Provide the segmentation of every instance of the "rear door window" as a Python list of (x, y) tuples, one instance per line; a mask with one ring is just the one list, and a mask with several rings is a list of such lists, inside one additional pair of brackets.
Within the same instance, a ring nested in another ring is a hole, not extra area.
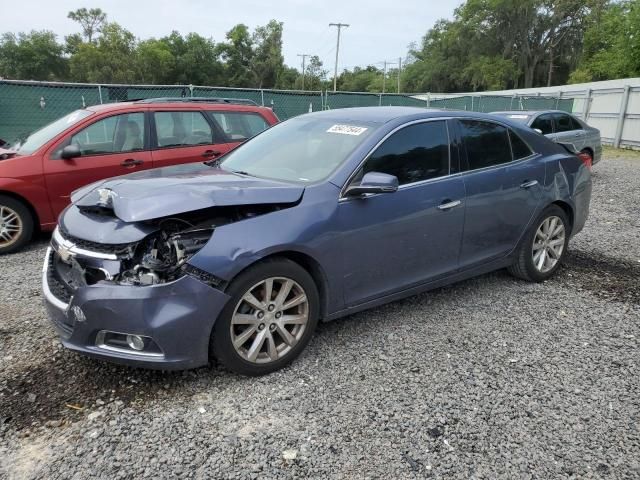
[(512, 161), (512, 155), (508, 131), (507, 128), (498, 124), (482, 121), (461, 119), (459, 123), (461, 127), (461, 133), (467, 156), (468, 170), (474, 170), (504, 164)]
[(206, 145), (215, 143), (214, 132), (211, 126), (201, 112), (197, 111), (167, 111), (165, 112), (154, 112), (156, 140), (157, 146), (161, 148), (167, 148), (187, 146)]
[(563, 114), (554, 114), (555, 127), (556, 133), (560, 133), (575, 130), (573, 119), (569, 115)]
[(552, 134), (553, 132), (553, 121), (551, 115), (547, 114), (538, 117), (532, 122), (531, 128), (536, 129), (541, 131), (543, 135)]
[(270, 126), (259, 113), (242, 112), (207, 111), (208, 115), (214, 120), (221, 130), (227, 137), (229, 142), (238, 142), (246, 140), (260, 133), (265, 130)]

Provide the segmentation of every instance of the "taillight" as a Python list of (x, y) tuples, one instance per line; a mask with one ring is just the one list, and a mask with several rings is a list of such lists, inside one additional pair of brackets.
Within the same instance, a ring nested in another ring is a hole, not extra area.
[(584, 152), (579, 152), (581, 153), (576, 154), (589, 170), (591, 170), (592, 166), (592, 158), (588, 153)]

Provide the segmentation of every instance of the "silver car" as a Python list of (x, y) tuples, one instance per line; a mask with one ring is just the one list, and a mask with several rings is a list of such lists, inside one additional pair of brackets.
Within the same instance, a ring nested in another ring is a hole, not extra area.
[(554, 141), (573, 144), (578, 151), (588, 154), (592, 160), (592, 164), (598, 163), (602, 156), (602, 149), (600, 131), (588, 125), (583, 121), (563, 111), (551, 110), (544, 111), (506, 111), (492, 112), (492, 114), (508, 118), (517, 122), (524, 123)]

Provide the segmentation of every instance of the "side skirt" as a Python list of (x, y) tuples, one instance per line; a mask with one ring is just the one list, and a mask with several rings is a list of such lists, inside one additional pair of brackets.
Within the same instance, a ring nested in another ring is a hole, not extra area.
[(357, 305), (338, 311), (326, 316), (323, 321), (330, 321), (372, 308), (415, 295), (444, 286), (507, 267), (513, 262), (512, 258), (509, 256), (499, 260), (457, 273), (447, 277), (434, 281), (425, 283), (388, 295)]

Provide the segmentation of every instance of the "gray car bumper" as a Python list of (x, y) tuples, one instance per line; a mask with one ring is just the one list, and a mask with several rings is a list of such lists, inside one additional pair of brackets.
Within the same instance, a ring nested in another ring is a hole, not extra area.
[[(188, 275), (173, 282), (150, 286), (124, 286), (101, 283), (77, 289), (68, 302), (61, 300), (52, 292), (47, 273), (50, 252), (48, 250), (43, 271), (43, 287), (45, 303), (49, 316), (56, 328), (65, 347), (93, 357), (134, 366), (162, 369), (186, 369), (206, 365), (209, 360), (209, 345), (210, 335), (215, 321), (229, 299), (227, 295)], [(104, 331), (147, 337), (153, 341), (153, 349), (139, 352), (104, 344)]]

